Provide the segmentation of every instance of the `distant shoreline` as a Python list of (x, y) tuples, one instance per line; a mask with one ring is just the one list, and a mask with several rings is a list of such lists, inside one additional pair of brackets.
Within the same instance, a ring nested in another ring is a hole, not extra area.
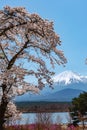
[(69, 111), (69, 107), (72, 105), (71, 102), (49, 102), (45, 101), (41, 102), (43, 101), (35, 102), (36, 101), (32, 102), (17, 102), (15, 103), (17, 107), (17, 109), (24, 113), (31, 113), (46, 112), (68, 112)]

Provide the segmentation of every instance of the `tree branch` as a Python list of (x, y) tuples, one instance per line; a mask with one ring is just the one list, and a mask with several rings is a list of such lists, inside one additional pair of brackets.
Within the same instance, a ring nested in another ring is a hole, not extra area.
[(27, 22), (25, 22), (15, 25), (11, 24), (9, 27), (5, 28), (4, 29), (0, 34), (0, 36), (4, 35), (6, 31), (7, 31), (15, 27), (16, 27), (27, 24)]
[(11, 68), (15, 62), (17, 58), (21, 53), (27, 46), (28, 42), (29, 44), (29, 39), (19, 51), (16, 55), (15, 53), (15, 57), (14, 55), (11, 60), (10, 60), (7, 68), (8, 70), (11, 69)]
[(3, 54), (6, 59), (7, 64), (9, 61), (3, 49), (1, 44), (0, 43), (0, 48)]

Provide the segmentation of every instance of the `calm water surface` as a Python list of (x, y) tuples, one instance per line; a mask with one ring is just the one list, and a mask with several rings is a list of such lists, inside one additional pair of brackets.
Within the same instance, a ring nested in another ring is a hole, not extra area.
[[(69, 122), (70, 121), (70, 117), (68, 112), (59, 112), (57, 113), (51, 113), (52, 115), (52, 119), (53, 123), (64, 123), (64, 124)], [(36, 113), (23, 113), (22, 115), (22, 119), (16, 123), (21, 124), (34, 123), (35, 123), (35, 121)]]

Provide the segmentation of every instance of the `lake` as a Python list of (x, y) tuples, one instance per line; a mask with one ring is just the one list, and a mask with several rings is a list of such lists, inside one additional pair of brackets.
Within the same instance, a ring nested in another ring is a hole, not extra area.
[[(52, 122), (55, 123), (62, 123), (63, 124), (71, 122), (70, 121), (70, 117), (68, 112), (58, 112), (56, 113), (51, 113), (52, 115)], [(16, 123), (18, 124), (28, 124), (35, 123), (36, 113), (23, 113), (22, 115), (22, 119), (21, 120)]]

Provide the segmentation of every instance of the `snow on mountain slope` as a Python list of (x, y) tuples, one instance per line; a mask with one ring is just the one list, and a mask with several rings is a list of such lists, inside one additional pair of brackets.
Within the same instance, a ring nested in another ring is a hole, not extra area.
[(83, 82), (87, 82), (87, 76), (82, 76), (78, 74), (71, 71), (65, 71), (61, 73), (60, 74), (53, 77), (53, 81), (59, 83), (59, 84), (64, 83), (65, 85), (70, 84), (73, 82), (74, 83)]

